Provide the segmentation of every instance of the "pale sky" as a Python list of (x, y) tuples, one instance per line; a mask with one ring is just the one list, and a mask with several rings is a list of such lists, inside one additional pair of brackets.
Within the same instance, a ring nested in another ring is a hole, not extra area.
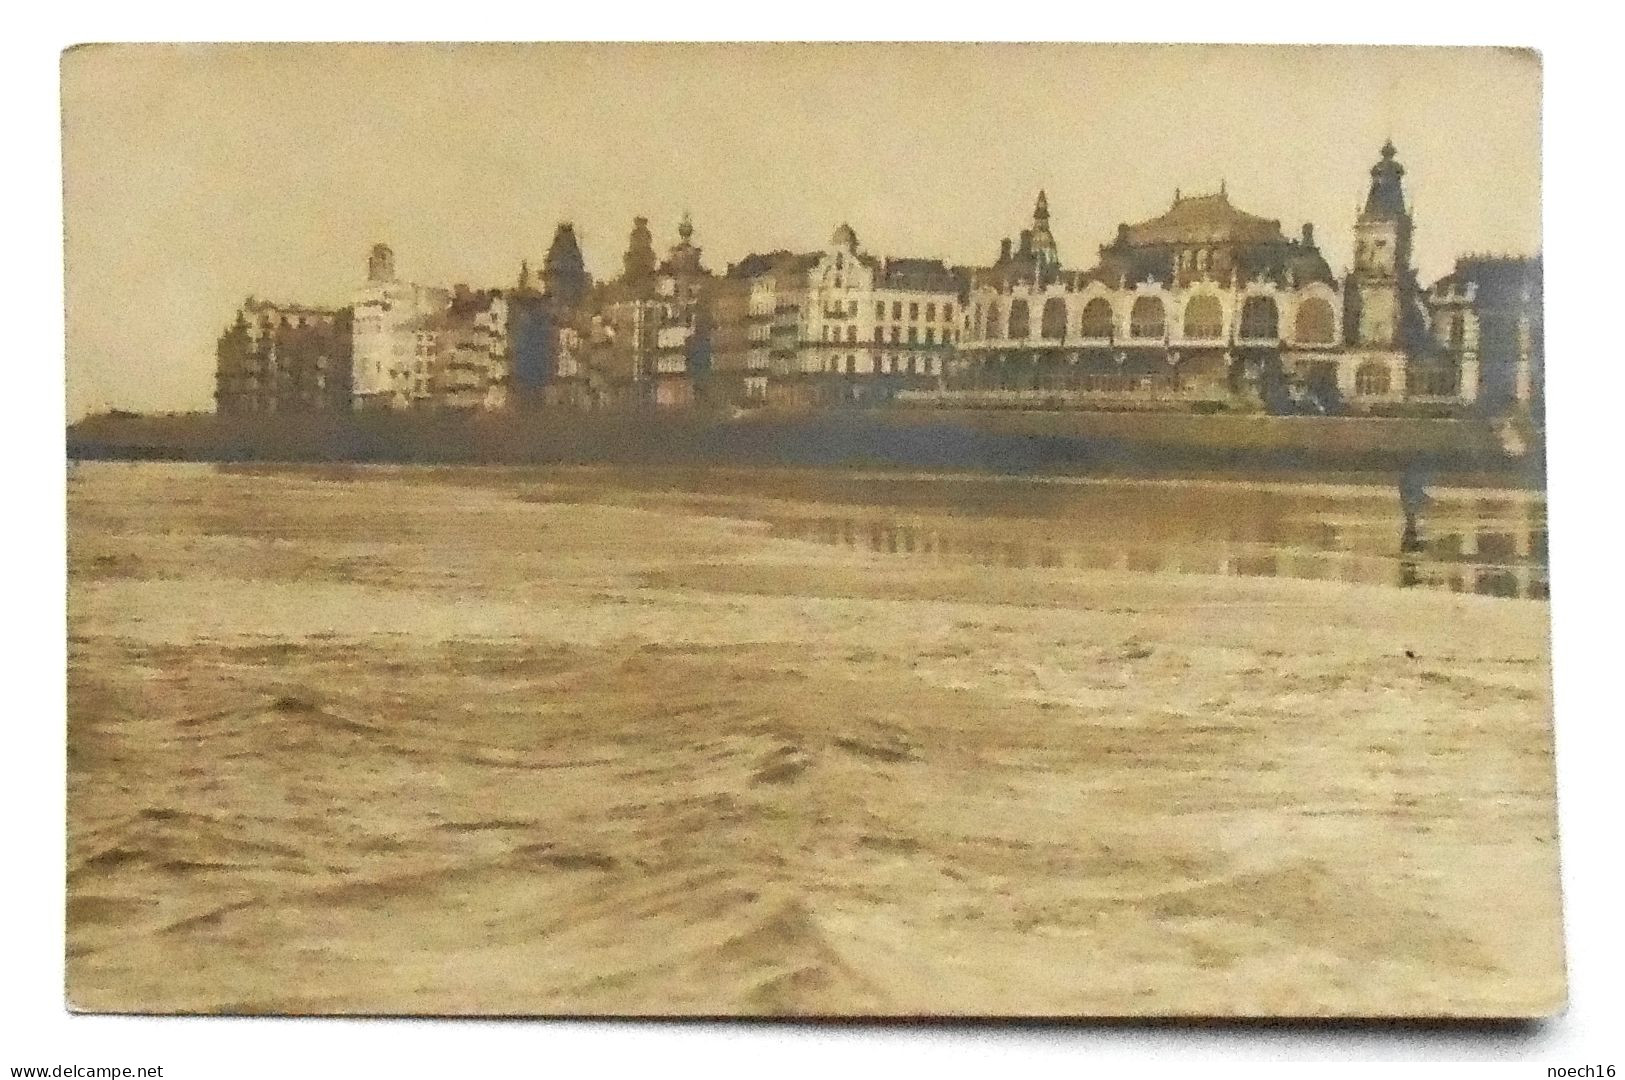
[(146, 411), (212, 408), (214, 340), (246, 295), (340, 306), (363, 278), (368, 247), (388, 241), (402, 277), (429, 284), (512, 285), (522, 257), (539, 263), (559, 219), (572, 219), (595, 277), (615, 275), (634, 215), (646, 215), (662, 251), (686, 209), (714, 271), (752, 251), (820, 248), (840, 221), (850, 221), (868, 252), (984, 264), (1025, 224), (1038, 188), (1046, 188), (1063, 266), (1086, 269), (1119, 223), (1162, 213), (1174, 194), (1226, 189), (1241, 209), (1280, 220), (1290, 236), (1307, 220), (1335, 272), (1348, 265), (1354, 216), (1384, 138), (1395, 141), (1417, 219), (1416, 260), (1425, 282), (1448, 272), (1458, 253), (1540, 250), (1540, 60), (1532, 51), (1340, 47), (984, 45), (145, 46), (81, 47), (63, 57), (67, 294), (67, 403), (70, 419), (109, 405)]

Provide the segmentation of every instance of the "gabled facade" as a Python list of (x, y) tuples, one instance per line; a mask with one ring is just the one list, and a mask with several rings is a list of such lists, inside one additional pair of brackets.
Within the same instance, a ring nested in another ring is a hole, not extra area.
[(772, 371), (785, 403), (871, 402), (889, 399), (901, 390), (939, 385), (959, 334), (959, 315), (967, 281), (939, 259), (878, 258), (861, 250), (855, 231), (845, 222), (835, 230), (827, 247), (807, 261), (804, 301), (800, 304), (797, 346), (792, 355), (781, 350)]

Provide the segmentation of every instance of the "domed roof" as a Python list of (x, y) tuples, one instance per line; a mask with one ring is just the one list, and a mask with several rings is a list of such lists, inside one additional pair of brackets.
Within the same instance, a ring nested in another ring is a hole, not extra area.
[(843, 222), (834, 232), (831, 241), (831, 246), (855, 251), (858, 242), (855, 232), (848, 223)]
[(1235, 207), (1222, 187), (1217, 194), (1176, 197), (1172, 207), (1160, 217), (1127, 226), (1122, 230), (1123, 238), (1130, 247), (1158, 244), (1268, 243), (1285, 241), (1278, 222), (1249, 214)]

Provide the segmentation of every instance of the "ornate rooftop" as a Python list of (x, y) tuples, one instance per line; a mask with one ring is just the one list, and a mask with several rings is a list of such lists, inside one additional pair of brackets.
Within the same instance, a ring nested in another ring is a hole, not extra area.
[(1171, 209), (1156, 218), (1119, 228), (1119, 243), (1131, 246), (1280, 243), (1286, 241), (1278, 221), (1250, 214), (1234, 207), (1222, 185), (1218, 193), (1182, 197), (1177, 191)]

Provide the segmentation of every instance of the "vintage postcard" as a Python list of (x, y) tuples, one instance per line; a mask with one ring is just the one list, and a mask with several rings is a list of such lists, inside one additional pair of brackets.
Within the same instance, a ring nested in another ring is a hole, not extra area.
[(1541, 1017), (1565, 1003), (1551, 720), (1541, 243), (1540, 57), (1529, 50), (1239, 46), (555, 44), (551, 45), (101, 45), (63, 54), (68, 404), (67, 1002), (76, 1010), (155, 1013), (1089, 1017)]

